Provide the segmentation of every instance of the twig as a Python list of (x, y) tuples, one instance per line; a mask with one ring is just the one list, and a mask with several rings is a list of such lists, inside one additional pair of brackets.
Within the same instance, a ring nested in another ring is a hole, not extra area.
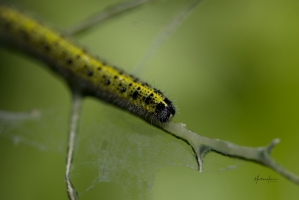
[(203, 170), (203, 163), (205, 155), (211, 151), (221, 154), (225, 156), (248, 160), (267, 166), (291, 181), (299, 185), (299, 177), (291, 172), (285, 169), (273, 160), (270, 156), (272, 149), (281, 141), (278, 139), (274, 139), (268, 146), (262, 147), (255, 147), (257, 148), (240, 146), (230, 142), (217, 139), (213, 139), (201, 136), (196, 133), (191, 131), (187, 129), (185, 124), (171, 122), (163, 126), (163, 129), (184, 140), (192, 147), (196, 155), (198, 163), (198, 168), (201, 173)]
[(135, 0), (131, 1), (117, 4), (114, 6), (110, 7), (96, 15), (89, 18), (80, 23), (79, 23), (72, 27), (67, 30), (66, 33), (70, 35), (76, 35), (96, 25), (96, 24), (100, 24), (101, 22), (105, 21), (110, 18), (114, 17), (123, 13), (126, 11), (128, 11), (143, 5), (152, 1), (154, 0)]
[(82, 100), (82, 95), (76, 92), (72, 92), (72, 107), (70, 124), (70, 128), (68, 138), (67, 158), (66, 163), (66, 172), (65, 177), (67, 188), (67, 193), (70, 200), (78, 200), (79, 198), (78, 194), (70, 179), (70, 172), (72, 167), (74, 156), (76, 150), (77, 138), (79, 127), (79, 123), (81, 114)]
[(145, 64), (153, 54), (167, 39), (171, 37), (172, 33), (173, 35), (179, 27), (187, 18), (194, 10), (198, 4), (202, 2), (204, 0), (190, 0), (187, 4), (176, 13), (174, 15), (171, 19), (157, 34), (151, 43), (147, 51), (135, 68), (134, 71), (137, 74), (141, 72), (145, 65)]
[(27, 112), (12, 112), (8, 111), (0, 110), (0, 119), (11, 120), (17, 120), (32, 119), (36, 119), (40, 118), (41, 113), (40, 112), (40, 111), (36, 109), (32, 109), (31, 111)]

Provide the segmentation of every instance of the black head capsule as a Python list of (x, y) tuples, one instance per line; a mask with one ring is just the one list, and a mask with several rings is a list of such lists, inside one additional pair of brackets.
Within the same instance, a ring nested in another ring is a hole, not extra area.
[(170, 121), (173, 117), (175, 114), (175, 108), (171, 101), (166, 98), (165, 100), (164, 98), (164, 103), (162, 102), (158, 103), (156, 107), (156, 114), (158, 121), (162, 123), (166, 123)]

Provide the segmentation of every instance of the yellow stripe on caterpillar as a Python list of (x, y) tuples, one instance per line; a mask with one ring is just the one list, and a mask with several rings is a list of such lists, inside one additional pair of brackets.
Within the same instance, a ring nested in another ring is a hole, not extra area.
[(175, 108), (171, 101), (161, 92), (135, 77), (126, 73), (121, 70), (102, 61), (89, 53), (62, 34), (51, 29), (41, 23), (13, 8), (4, 6), (0, 6), (0, 39), (6, 44), (16, 46), (33, 56), (45, 62), (50, 66), (52, 70), (59, 74), (74, 88), (78, 89), (85, 95), (91, 95), (129, 111), (134, 114), (139, 116), (151, 123), (158, 124), (165, 123), (171, 120), (175, 113)]

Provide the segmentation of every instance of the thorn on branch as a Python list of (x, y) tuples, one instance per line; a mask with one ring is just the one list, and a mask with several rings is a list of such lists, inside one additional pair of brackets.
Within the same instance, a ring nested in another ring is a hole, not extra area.
[(270, 155), (271, 152), (274, 147), (279, 143), (280, 143), (280, 139), (278, 138), (275, 139), (271, 142), (267, 148), (267, 153)]

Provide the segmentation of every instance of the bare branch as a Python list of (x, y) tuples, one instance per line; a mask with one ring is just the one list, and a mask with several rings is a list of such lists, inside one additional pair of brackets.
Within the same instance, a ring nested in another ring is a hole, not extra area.
[(40, 112), (40, 111), (36, 109), (32, 109), (31, 111), (27, 112), (12, 112), (8, 111), (0, 110), (0, 119), (11, 120), (17, 120), (32, 119), (36, 119), (40, 118), (41, 113)]
[(109, 7), (105, 10), (87, 19), (82, 22), (75, 25), (67, 30), (66, 33), (70, 35), (76, 35), (82, 32), (87, 30), (95, 25), (107, 20), (108, 19), (114, 17), (132, 9), (137, 8), (143, 5), (152, 1), (154, 0), (133, 0), (131, 1), (117, 4), (114, 6)]
[(281, 141), (278, 139), (274, 139), (268, 146), (262, 147), (255, 147), (257, 148), (240, 146), (230, 142), (217, 139), (213, 139), (201, 136), (196, 133), (191, 131), (187, 129), (185, 124), (171, 122), (163, 126), (163, 129), (180, 138), (186, 141), (193, 149), (196, 154), (198, 165), (199, 171), (202, 172), (203, 170), (203, 163), (205, 155), (211, 151), (221, 154), (225, 156), (248, 160), (267, 166), (291, 181), (299, 185), (299, 177), (291, 172), (285, 169), (276, 162), (270, 157), (271, 150)]
[(133, 71), (137, 74), (141, 72), (145, 65), (145, 64), (153, 54), (167, 39), (171, 37), (171, 35), (175, 33), (179, 27), (187, 18), (194, 10), (199, 3), (203, 1), (204, 0), (191, 0), (182, 8), (176, 13), (174, 15), (168, 23), (158, 32), (156, 36), (153, 40), (147, 51), (143, 57), (139, 62)]
[(70, 173), (72, 168), (74, 157), (74, 155), (76, 150), (77, 138), (78, 136), (80, 118), (81, 114), (82, 100), (82, 95), (76, 92), (72, 92), (72, 107), (70, 124), (70, 128), (68, 138), (67, 158), (66, 161), (67, 161), (66, 166), (66, 171), (65, 178), (67, 186), (67, 193), (70, 200), (78, 200), (79, 198), (78, 194), (70, 179)]

